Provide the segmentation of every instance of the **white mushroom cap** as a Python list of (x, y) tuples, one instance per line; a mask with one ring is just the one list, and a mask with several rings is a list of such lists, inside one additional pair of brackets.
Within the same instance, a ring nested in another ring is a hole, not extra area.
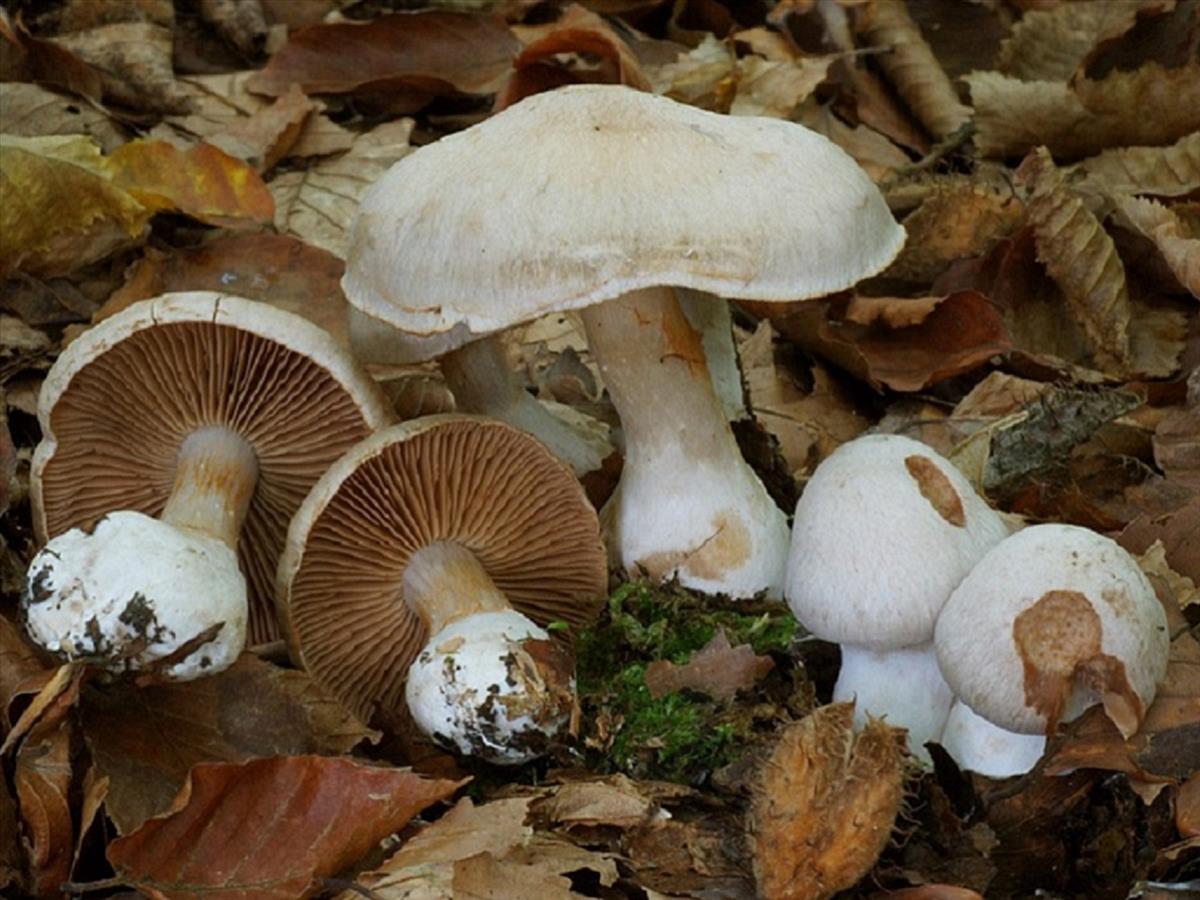
[(940, 742), (943, 747), (964, 770), (973, 771), (992, 778), (1005, 778), (1026, 773), (1034, 767), (1045, 751), (1046, 735), (1022, 734), (1001, 728), (975, 713), (962, 700), (956, 700), (950, 710)]
[(1002, 519), (978, 496), (964, 476), (946, 459), (922, 443), (897, 435), (870, 435), (845, 443), (818, 466), (797, 504), (789, 556), (786, 594), (794, 614), (805, 627), (822, 639), (883, 650), (920, 644), (931, 639), (936, 619), (952, 590), (981, 557), (1009, 533)]
[[(499, 764), (520, 764), (544, 753), (547, 743), (568, 725), (574, 708), (572, 661), (551, 642), (548, 633), (527, 617), (513, 610), (474, 614), (455, 621), (434, 635), (409, 668), (405, 697), (414, 720), (421, 729), (449, 748)], [(562, 658), (562, 666), (544, 665), (545, 651)]]
[(184, 645), (218, 626), (215, 635), (161, 673), (181, 681), (216, 673), (233, 663), (245, 644), (247, 625), (247, 590), (234, 553), (224, 542), (177, 528), (137, 512), (124, 511), (103, 516), (90, 533), (76, 527), (56, 537), (35, 557), (28, 572), (29, 588), (22, 607), (27, 631), (36, 643), (70, 660), (81, 659), (115, 671), (140, 670), (181, 650)]
[(1066, 525), (1037, 525), (1020, 531), (993, 548), (954, 591), (937, 622), (935, 641), (940, 667), (955, 693), (977, 713), (1002, 728), (1028, 734), (1047, 733), (1098, 701), (1126, 737), (1136, 732), (1166, 670), (1169, 640), (1165, 611), (1135, 560), (1115, 542), (1087, 529)]
[(837, 145), (798, 124), (777, 119), (720, 115), (618, 85), (574, 85), (531, 96), (476, 126), (427, 145), (395, 164), (366, 194), (354, 224), (344, 288), (349, 302), (369, 315), (414, 334), (435, 334), (463, 326), (476, 335), (503, 329), (551, 311), (585, 307), (638, 289), (656, 286), (686, 287), (729, 298), (793, 300), (840, 290), (885, 267), (903, 244), (904, 234), (866, 173)]

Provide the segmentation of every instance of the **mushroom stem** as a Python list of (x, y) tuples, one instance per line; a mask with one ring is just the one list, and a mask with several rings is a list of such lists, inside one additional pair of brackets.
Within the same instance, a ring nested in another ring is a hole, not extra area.
[(994, 778), (1004, 778), (1027, 773), (1035, 766), (1045, 750), (1047, 736), (1040, 734), (1022, 734), (1006, 730), (977, 714), (962, 699), (956, 699), (950, 711), (940, 742), (961, 768)]
[(700, 337), (687, 321), (672, 289), (657, 287), (632, 292), (581, 311), (590, 345), (625, 431), (626, 457), (613, 515), (605, 515), (611, 527), (610, 540), (627, 571), (643, 568), (655, 579), (677, 575), (684, 586), (743, 598), (765, 590), (775, 597), (781, 594), (788, 543), (787, 521), (743, 458), (713, 387)]
[(504, 611), (510, 608), (510, 603), (485, 570), (474, 553), (460, 544), (446, 540), (429, 544), (411, 555), (403, 577), (403, 595), (406, 603), (423, 621), (430, 635), (436, 634), (453, 622), (476, 613)]
[(699, 332), (713, 384), (727, 420), (734, 422), (749, 418), (750, 414), (746, 404), (744, 384), (739, 364), (737, 347), (734, 337), (732, 315), (729, 302), (697, 291), (678, 288), (677, 297), (681, 307), (690, 324)]
[(910, 751), (924, 762), (931, 762), (924, 743), (941, 739), (954, 696), (940, 672), (933, 642), (918, 645), (892, 650), (879, 651), (856, 645), (841, 644), (842, 665), (833, 693), (834, 702), (855, 700), (855, 724), (858, 729), (866, 726), (869, 717), (885, 718), (888, 725), (907, 729)]
[(440, 362), (443, 374), (461, 410), (496, 418), (535, 436), (579, 476), (598, 469), (611, 449), (603, 440), (589, 439), (553, 414), (518, 383), (507, 361), (499, 340), (494, 337), (484, 337), (444, 354)]
[(180, 447), (176, 460), (174, 485), (159, 519), (175, 527), (199, 533), (220, 540), (236, 553), (239, 536), (258, 479), (258, 464), (255, 452), (245, 440), (230, 429), (220, 426), (210, 426), (199, 429), (188, 436)]

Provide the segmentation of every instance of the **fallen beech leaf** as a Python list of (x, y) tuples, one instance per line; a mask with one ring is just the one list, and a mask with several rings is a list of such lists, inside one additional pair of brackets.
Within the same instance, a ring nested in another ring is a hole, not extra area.
[[(13, 68), (9, 78), (20, 78), (39, 84), (52, 86), (98, 102), (103, 97), (103, 85), (100, 73), (81, 58), (53, 41), (32, 36), (19, 21), (14, 26), (0, 10), (0, 40), (7, 42), (16, 58), (12, 60)], [(6, 64), (11, 53), (4, 52)]]
[(645, 670), (645, 682), (652, 698), (657, 699), (669, 693), (685, 689), (693, 690), (721, 701), (731, 700), (739, 690), (749, 689), (775, 665), (769, 656), (757, 656), (748, 643), (732, 647), (722, 627), (707, 644), (695, 653), (687, 663), (680, 665), (664, 660), (652, 661)]
[(1156, 591), (1166, 605), (1182, 609), (1193, 604), (1200, 604), (1200, 588), (1194, 580), (1172, 569), (1167, 559), (1166, 550), (1161, 540), (1157, 540), (1143, 553), (1137, 555), (1138, 563), (1151, 581)]
[[(495, 109), (503, 109), (534, 93), (567, 83), (592, 82), (622, 84), (641, 90), (650, 90), (651, 86), (631, 48), (601, 17), (577, 4), (571, 4), (556, 22), (535, 28), (523, 49), (513, 62), (513, 72), (496, 98)], [(557, 60), (575, 54), (588, 54), (603, 60), (605, 65), (599, 69), (576, 72), (557, 64)]]
[(292, 234), (341, 258), (345, 257), (348, 237), (347, 230), (357, 210), (362, 193), (390, 166), (411, 151), (408, 141), (414, 123), (410, 118), (386, 123), (359, 137), (349, 151), (343, 155), (319, 161), (307, 169), (278, 175), (268, 186), (275, 201), (275, 226), (278, 231)]
[(905, 103), (936, 138), (947, 138), (970, 120), (971, 109), (960, 102), (954, 88), (910, 15), (906, 4), (874, 0), (859, 9), (855, 19), (856, 26), (868, 43), (888, 48), (890, 50), (876, 58)]
[(897, 171), (910, 165), (911, 160), (904, 152), (881, 133), (865, 125), (849, 126), (836, 117), (830, 105), (805, 104), (798, 113), (802, 124), (830, 139), (850, 155), (868, 174), (877, 183), (891, 176)]
[(107, 160), (114, 184), (124, 189), (153, 211), (175, 210), (209, 224), (220, 225), (271, 221), (275, 211), (272, 196), (255, 171), (212, 145), (199, 144), (183, 152), (163, 141), (136, 140), (119, 147)]
[(1176, 410), (1163, 417), (1155, 428), (1153, 443), (1155, 461), (1168, 477), (1179, 483), (1189, 485), (1200, 491), (1200, 403), (1189, 408)]
[(319, 108), (319, 104), (309, 98), (294, 84), (291, 90), (280, 96), (270, 105), (232, 123), (224, 132), (213, 139), (211, 143), (231, 155), (244, 160), (261, 172), (271, 169), (282, 158), (288, 155), (299, 138), (309, 117)]
[(15, 894), (29, 892), (22, 890), (21, 879), (24, 866), (24, 858), (16, 799), (7, 780), (0, 780), (0, 891), (9, 891)]
[(1120, 195), (1115, 198), (1117, 206), (1126, 221), (1141, 234), (1153, 242), (1182, 287), (1196, 299), (1200, 299), (1200, 235), (1187, 232), (1185, 224), (1167, 207), (1148, 199)]
[(1034, 151), (1020, 166), (1016, 178), (1029, 192), (1028, 215), (1033, 228), (1039, 259), (1060, 288), (1075, 319), (1081, 326), (1097, 352), (1119, 371), (1124, 371), (1131, 359), (1130, 341), (1128, 332), (1131, 312), (1124, 267), (1111, 240), (1095, 217), (1065, 185), (1047, 150), (1043, 147)]
[(1175, 814), (1175, 823), (1180, 835), (1186, 838), (1193, 838), (1200, 837), (1200, 772), (1197, 772), (1181, 785), (1176, 795)]
[(341, 23), (299, 28), (250, 82), (250, 90), (278, 97), (296, 83), (307, 93), (345, 93), (359, 91), (411, 92), (412, 103), (406, 111), (415, 111), (439, 93), (487, 94), (496, 91), (521, 46), (502, 21), (490, 16), (438, 11), (384, 15), (362, 24)]
[(290, 900), (310, 894), (324, 878), (350, 865), (428, 806), (453, 794), (463, 782), (428, 779), (406, 770), (368, 766), (345, 758), (293, 756), (252, 760), (244, 763), (204, 763), (194, 766), (167, 814), (146, 821), (139, 829), (108, 844), (108, 858), (122, 880), (163, 900), (203, 896), (212, 900), (247, 898)]
[(199, 10), (202, 18), (211, 25), (230, 43), (245, 55), (253, 57), (262, 51), (267, 35), (267, 27), (262, 7), (258, 3), (235, 0), (200, 0)]
[(70, 796), (73, 774), (71, 764), (71, 739), (74, 723), (69, 717), (63, 716), (40, 721), (24, 740), (14, 762), (13, 781), (27, 848), (32, 894), (37, 897), (54, 898), (61, 896), (59, 888), (69, 878), (74, 855), (75, 833)]
[(995, 66), (999, 72), (1024, 80), (1068, 81), (1094, 47), (1102, 41), (1117, 37), (1129, 30), (1136, 22), (1140, 10), (1154, 8), (1162, 9), (1173, 5), (1173, 0), (1157, 0), (1157, 3), (1067, 3), (1047, 9), (1032, 10), (1024, 15), (1013, 27), (1009, 37), (1002, 42)]
[(921, 886), (891, 891), (878, 892), (870, 895), (869, 900), (984, 900), (982, 895), (971, 889), (944, 884), (926, 884)]
[(531, 807), (531, 813), (569, 831), (573, 828), (606, 825), (628, 830), (648, 823), (658, 806), (644, 795), (637, 784), (625, 776), (618, 774), (602, 781), (575, 781), (564, 784), (547, 797), (537, 801)]
[(4, 109), (3, 124), (5, 133), (29, 137), (86, 134), (93, 138), (105, 152), (110, 152), (129, 138), (120, 125), (101, 110), (88, 103), (53, 92), (35, 84), (11, 82), (0, 84), (0, 107)]
[(731, 115), (754, 115), (790, 119), (801, 105), (826, 78), (830, 66), (837, 58), (832, 55), (799, 58), (792, 60), (767, 60), (755, 54), (739, 60), (736, 91), (729, 109)]
[(1168, 561), (1174, 570), (1200, 583), (1200, 490), (1177, 502), (1162, 504), (1150, 502), (1146, 511), (1129, 522), (1117, 538), (1124, 547), (1132, 552), (1143, 552), (1157, 540), (1162, 540)]
[(188, 111), (187, 93), (176, 83), (172, 64), (173, 34), (170, 28), (152, 21), (112, 23), (57, 36), (52, 40), (95, 68), (100, 74), (105, 99), (143, 111), (182, 114)]
[(900, 328), (919, 324), (929, 317), (933, 312), (946, 298), (937, 296), (910, 298), (882, 297), (871, 297), (856, 295), (851, 298), (844, 312), (844, 321), (866, 326), (877, 322), (889, 328)]
[(853, 702), (824, 706), (783, 730), (776, 748), (762, 770), (762, 780), (756, 790), (750, 826), (750, 840), (755, 871), (761, 896), (794, 900), (822, 900), (854, 884), (869, 870), (886, 844), (902, 803), (906, 761), (905, 732), (874, 720), (857, 736), (853, 728)]
[[(792, 305), (773, 322), (783, 336), (802, 347), (833, 362), (878, 388), (884, 385), (898, 391), (916, 391), (979, 366), (993, 356), (1006, 354), (1012, 347), (999, 310), (981, 294), (974, 291), (958, 291), (945, 296), (920, 324), (892, 329), (879, 324), (865, 326), (846, 321), (842, 302), (808, 301)], [(893, 297), (895, 303), (913, 302)]]
[[(23, 637), (18, 627), (7, 618), (0, 616), (0, 735), (7, 735), (12, 723), (8, 722), (7, 715), (9, 702), (19, 686), (31, 678), (47, 671), (47, 667), (41, 663), (32, 648)], [(4, 433), (0, 432), (0, 441)], [(0, 471), (0, 478), (4, 477)]]
[(1169, 70), (1152, 61), (1131, 72), (1116, 70), (1097, 82), (1077, 77), (1072, 85), (1050, 81), (1025, 82), (993, 72), (976, 72), (964, 77), (970, 86), (975, 113), (976, 143), (981, 154), (991, 157), (1019, 156), (1042, 144), (1058, 157), (1088, 156), (1115, 145), (1167, 145), (1200, 128), (1200, 61), (1194, 61)]
[(1147, 194), (1165, 197), (1178, 197), (1200, 189), (1200, 131), (1182, 137), (1174, 144), (1164, 147), (1119, 147), (1107, 150), (1062, 169), (1064, 176), (1076, 192), (1109, 196), (1120, 194)]
[(95, 314), (92, 321), (99, 322), (136, 302), (168, 292), (199, 290), (226, 291), (270, 304), (310, 319), (348, 347), (346, 300), (339, 286), (345, 263), (328, 252), (290, 236), (263, 233), (231, 236), (217, 239), (193, 249), (178, 249), (167, 255), (152, 249), (129, 269), (124, 283)]
[(63, 274), (101, 258), (142, 235), (151, 212), (126, 191), (109, 181), (106, 161), (90, 138), (79, 135), (30, 138), (0, 136), (0, 276), (18, 269), (42, 275)]
[(245, 654), (235, 665), (220, 674), (193, 682), (160, 684), (140, 688), (121, 684), (88, 688), (81, 703), (85, 737), (99, 772), (110, 780), (106, 809), (121, 834), (130, 834), (147, 819), (166, 810), (182, 786), (191, 767), (202, 762), (239, 762), (254, 757), (309, 754), (334, 755), (347, 752), (371, 733), (303, 672), (284, 670)]
[(716, 111), (728, 111), (736, 88), (737, 54), (731, 45), (709, 34), (693, 49), (680, 52), (674, 60), (660, 65), (647, 67), (647, 74), (654, 91), (684, 103)]

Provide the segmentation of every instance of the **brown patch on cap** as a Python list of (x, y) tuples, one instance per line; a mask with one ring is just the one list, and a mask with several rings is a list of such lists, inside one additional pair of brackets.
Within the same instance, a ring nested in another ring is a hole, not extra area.
[(733, 515), (722, 513), (713, 519), (714, 534), (694, 550), (662, 552), (648, 555), (637, 563), (651, 577), (657, 580), (665, 577), (677, 569), (686, 571), (699, 578), (714, 580), (723, 578), (726, 573), (739, 567), (749, 558), (751, 550), (750, 532), (740, 519)]
[(1025, 703), (1046, 717), (1048, 734), (1056, 728), (1067, 702), (1077, 685), (1101, 694), (1106, 713), (1126, 737), (1135, 733), (1143, 715), (1142, 702), (1130, 686), (1123, 662), (1101, 652), (1103, 632), (1100, 618), (1087, 598), (1078, 591), (1057, 590), (1046, 593), (1032, 606), (1016, 617), (1013, 628), (1014, 639), (1024, 667)]
[(966, 527), (965, 512), (961, 498), (948, 477), (936, 463), (927, 457), (913, 454), (905, 459), (906, 468), (915, 481), (921, 494), (944, 520), (957, 527)]

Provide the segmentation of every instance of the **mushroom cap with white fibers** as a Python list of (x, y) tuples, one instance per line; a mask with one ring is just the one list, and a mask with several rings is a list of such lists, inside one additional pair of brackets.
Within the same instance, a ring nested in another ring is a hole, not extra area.
[(364, 721), (376, 714), (388, 723), (402, 722), (407, 670), (429, 638), (425, 624), (402, 596), (406, 566), (417, 552), (439, 542), (459, 545), (470, 551), (513, 608), (543, 626), (558, 619), (576, 627), (589, 621), (599, 608), (607, 583), (607, 566), (596, 515), (569, 469), (532, 437), (504, 423), (462, 415), (438, 415), (414, 420), (377, 432), (343, 455), (314, 487), (293, 520), (278, 575), (278, 608), (293, 657)]
[(386, 400), (368, 374), (331, 336), (300, 316), (257, 302), (212, 291), (173, 293), (136, 303), (82, 334), (64, 350), (44, 382), (39, 399), (39, 420), (44, 436), (35, 453), (31, 481), (35, 531), (41, 541), (75, 527), (89, 528), (108, 512), (123, 509), (159, 516), (172, 490), (179, 448), (192, 432), (208, 426), (223, 426), (247, 442), (257, 459), (258, 478), (241, 534), (237, 552), (250, 594), (250, 640), (257, 642), (277, 637), (273, 603), (275, 569), (291, 517), (313, 483), (348, 447), (391, 420)]
[(1027, 773), (1035, 766), (1043, 754), (1046, 746), (1046, 735), (1016, 733), (999, 727), (973, 712), (969, 706), (959, 699), (954, 701), (939, 742), (961, 768), (994, 778), (1004, 778)]
[(884, 268), (899, 251), (905, 236), (873, 183), (848, 154), (822, 136), (788, 120), (719, 115), (621, 85), (572, 85), (529, 97), (475, 126), (427, 145), (394, 164), (366, 194), (354, 223), (343, 287), (351, 306), (412, 334), (436, 334), (461, 326), (480, 336), (553, 311), (585, 307), (640, 288), (672, 285), (730, 298), (787, 301), (839, 291)]
[[(405, 698), (416, 725), (438, 742), (461, 753), (503, 764), (520, 764), (543, 754), (549, 742), (568, 725), (575, 708), (573, 662), (542, 628), (521, 613), (511, 610), (475, 614), (454, 621), (431, 637), (409, 669)], [(553, 655), (557, 664), (550, 676), (530, 655), (534, 647), (542, 657)]]
[(164, 676), (182, 681), (217, 672), (233, 663), (246, 643), (247, 590), (233, 551), (220, 540), (180, 529), (137, 512), (120, 511), (101, 516), (90, 532), (75, 527), (57, 536), (36, 556), (29, 568), (29, 590), (21, 605), (25, 628), (39, 645), (70, 660), (81, 659), (114, 671), (142, 670), (167, 657), (183, 652), (184, 645), (202, 638), (213, 628), (211, 637), (162, 670)]
[(937, 622), (935, 642), (940, 668), (958, 697), (975, 712), (1002, 728), (1027, 734), (1050, 733), (1059, 722), (1069, 721), (1100, 701), (1111, 720), (1126, 737), (1136, 732), (1166, 670), (1169, 644), (1166, 615), (1149, 582), (1134, 559), (1113, 540), (1078, 526), (1048, 524), (1028, 527), (1001, 542), (982, 559), (953, 592)]
[(798, 620), (812, 633), (825, 640), (883, 651), (929, 642), (940, 610), (955, 587), (985, 553), (1009, 533), (1006, 525), (951, 463), (927, 445), (900, 435), (867, 435), (845, 443), (820, 464), (805, 487), (795, 511), (785, 596)]

